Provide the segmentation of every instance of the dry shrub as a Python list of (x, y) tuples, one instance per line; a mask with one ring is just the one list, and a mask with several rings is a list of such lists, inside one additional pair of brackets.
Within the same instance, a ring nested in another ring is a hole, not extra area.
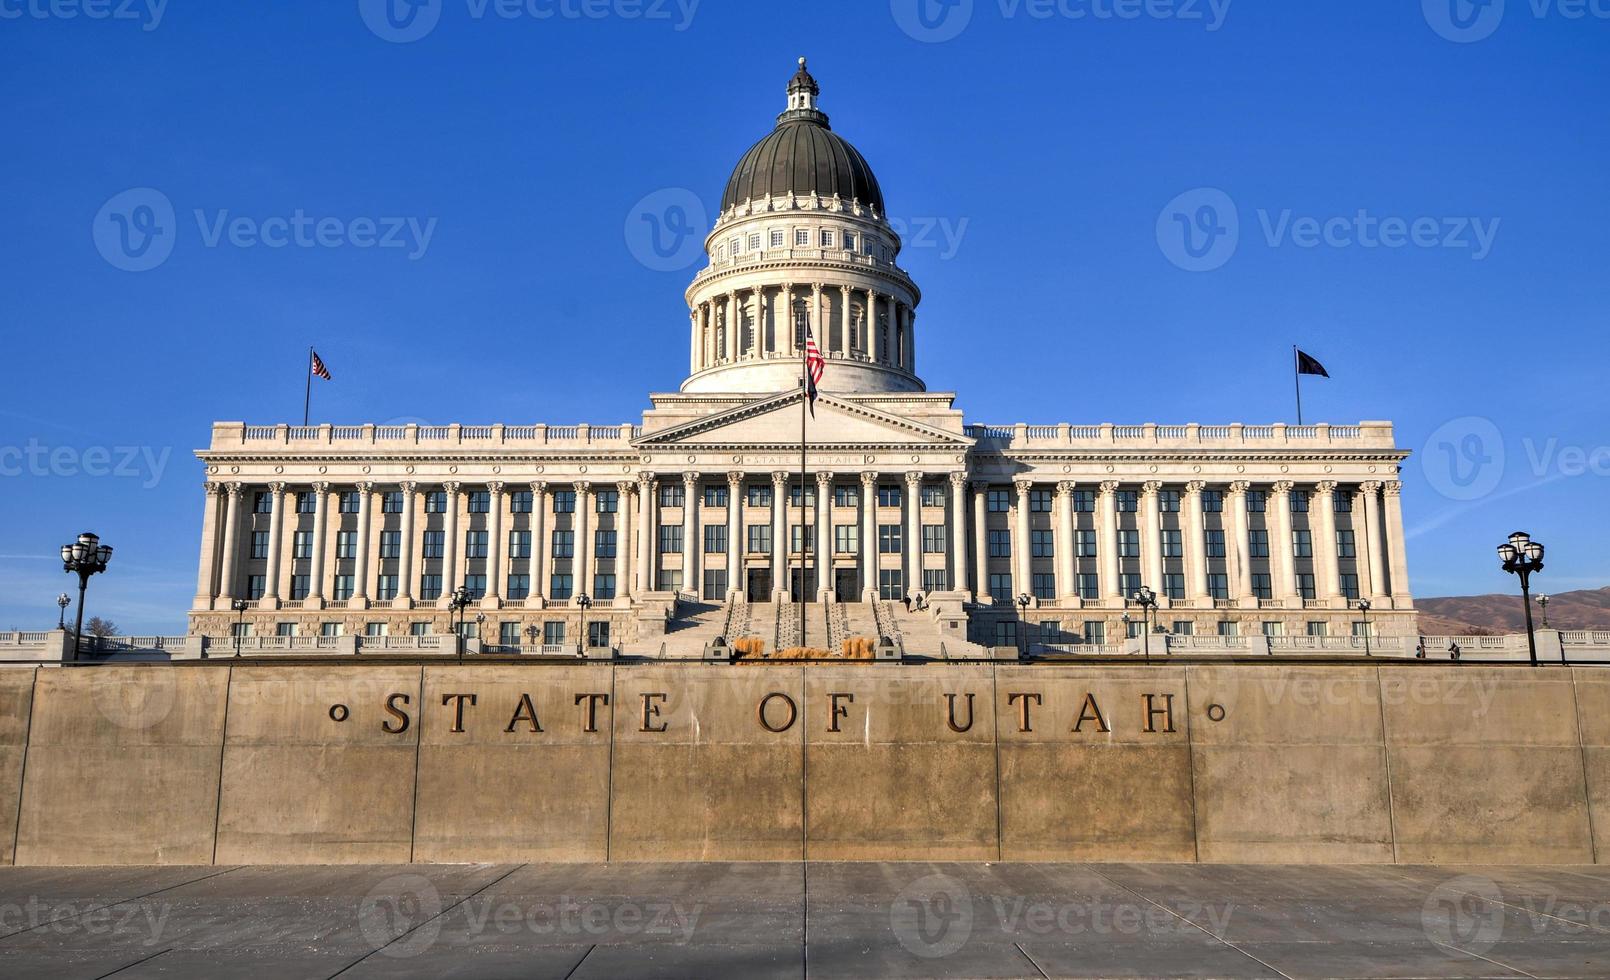
[(763, 638), (756, 636), (747, 636), (736, 639), (732, 644), (739, 657), (763, 657), (767, 646)]
[(841, 644), (843, 660), (873, 660), (875, 655), (875, 644), (872, 639), (860, 636), (845, 639)]

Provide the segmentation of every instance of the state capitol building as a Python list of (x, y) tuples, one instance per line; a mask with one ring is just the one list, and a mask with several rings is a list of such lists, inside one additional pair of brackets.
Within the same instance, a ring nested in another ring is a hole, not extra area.
[[(640, 425), (216, 425), (202, 459), (208, 473), (192, 634), (290, 638), (358, 636), (383, 646), (458, 629), (452, 595), (467, 589), (464, 631), (495, 647), (575, 648), (584, 626), (590, 646), (672, 657), (716, 636), (761, 638), (769, 648), (834, 646), (848, 636), (900, 635), (909, 654), (956, 657), (974, 646), (1027, 645), (1101, 653), (1141, 628), (1136, 591), (1156, 592), (1155, 625), (1178, 635), (1348, 636), (1363, 628), (1356, 601), (1369, 599), (1371, 631), (1406, 636), (1417, 630), (1406, 571), (1397, 446), (1389, 422), (1342, 425), (966, 424), (955, 393), (928, 391), (920, 373), (919, 287), (897, 263), (901, 246), (869, 162), (831, 127), (802, 59), (773, 130), (741, 156), (727, 183), (702, 268), (688, 289), (689, 371), (675, 392), (651, 394)], [(801, 358), (807, 325), (827, 362), (801, 477)]]

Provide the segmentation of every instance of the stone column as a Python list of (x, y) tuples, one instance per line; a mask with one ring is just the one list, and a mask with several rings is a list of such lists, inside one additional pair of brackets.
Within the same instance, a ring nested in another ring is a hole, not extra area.
[(1032, 568), (1029, 499), (1032, 483), (1026, 479), (1013, 482), (1016, 492), (1012, 526), (1012, 569), (1013, 589), (1016, 594), (1032, 594)]
[(627, 480), (616, 483), (617, 505), (615, 520), (616, 544), (614, 566), (617, 584), (616, 595), (629, 600), (634, 596), (635, 560), (632, 513), (633, 509), (632, 493), (637, 485)]
[(636, 573), (639, 591), (645, 593), (655, 591), (658, 587), (654, 561), (656, 532), (655, 523), (658, 484), (653, 474), (640, 471), (638, 475), (639, 538), (637, 543), (638, 557)]
[(197, 594), (194, 603), (194, 608), (200, 610), (211, 609), (218, 573), (218, 521), (219, 501), (224, 492), (223, 485), (214, 483), (204, 483), (205, 504), (200, 553)]
[(725, 296), (726, 347), (724, 354), (730, 362), (737, 362), (741, 339), (737, 313), (737, 300), (735, 292), (729, 292)]
[(280, 594), (280, 579), (282, 560), (283, 513), (285, 501), (286, 483), (276, 482), (268, 485), (272, 501), (266, 574), (266, 582), (263, 598), (268, 608), (275, 608)]
[(948, 545), (951, 551), (952, 574), (949, 588), (957, 591), (966, 589), (969, 578), (967, 555), (967, 544), (965, 532), (967, 521), (966, 494), (966, 478), (964, 473), (954, 473), (949, 476), (950, 493), (949, 536)]
[(852, 356), (855, 348), (851, 341), (852, 326), (851, 299), (851, 287), (844, 284), (840, 289), (841, 299), (841, 356), (848, 358)]
[(1391, 594), (1395, 608), (1406, 608), (1410, 597), (1406, 558), (1404, 529), (1401, 505), (1401, 482), (1395, 480), (1383, 482), (1386, 525), (1385, 539), (1388, 555)]
[(796, 332), (793, 302), (793, 296), (794, 284), (785, 282), (781, 287), (780, 297), (783, 314), (782, 318), (783, 322), (782, 327), (779, 331), (781, 344), (785, 356), (793, 356), (796, 344)]
[(888, 305), (888, 316), (890, 327), (890, 345), (892, 349), (890, 360), (897, 366), (904, 368), (906, 364), (904, 360), (905, 350), (899, 326), (898, 313), (899, 302), (896, 296), (891, 294), (886, 297)]
[(444, 541), (442, 567), (443, 571), (443, 591), (439, 605), (445, 608), (453, 593), (462, 584), (458, 571), (458, 548), (460, 496), (461, 483), (449, 481), (442, 484), (446, 499), (444, 519)]
[(1059, 598), (1072, 600), (1078, 597), (1076, 585), (1076, 567), (1074, 543), (1075, 518), (1073, 508), (1074, 493), (1076, 486), (1075, 481), (1062, 481), (1057, 484), (1055, 504), (1055, 535), (1054, 548), (1056, 559), (1057, 594)]
[(236, 481), (224, 485), (227, 497), (221, 575), (219, 590), (219, 598), (224, 608), (228, 608), (237, 594), (239, 548), (238, 543), (240, 519), (240, 502), (244, 492), (244, 486)]
[(1250, 524), (1247, 499), (1250, 483), (1242, 480), (1230, 484), (1228, 490), (1232, 528), (1227, 536), (1227, 559), (1231, 584), (1231, 598), (1240, 606), (1246, 608), (1256, 608), (1257, 602), (1253, 593), (1249, 534)]
[(702, 368), (701, 359), (702, 347), (700, 333), (699, 313), (697, 307), (690, 311), (691, 336), (690, 341), (690, 373), (696, 373)]
[(1161, 524), (1159, 495), (1163, 485), (1155, 480), (1142, 483), (1140, 495), (1140, 538), (1141, 564), (1145, 578), (1143, 584), (1157, 592), (1160, 606), (1166, 606), (1169, 601), (1164, 594), (1163, 583), (1163, 563), (1161, 553)]
[(593, 508), (590, 483), (582, 480), (573, 484), (576, 500), (573, 524), (574, 535), (573, 566), (574, 582), (573, 595), (587, 594), (591, 597), (593, 590), (592, 572), (593, 556), (593, 539), (590, 518)]
[(877, 294), (872, 289), (866, 289), (866, 303), (864, 309), (864, 327), (867, 337), (866, 341), (869, 359), (872, 363), (878, 363), (886, 356), (881, 344), (877, 323)]
[(548, 596), (550, 583), (547, 577), (552, 568), (548, 558), (551, 548), (550, 538), (547, 529), (547, 483), (543, 481), (534, 481), (529, 485), (533, 496), (531, 516), (532, 547), (529, 567), (532, 580), (532, 596), (544, 599)]
[(1273, 596), (1287, 603), (1287, 607), (1300, 607), (1300, 598), (1296, 588), (1290, 496), (1295, 484), (1290, 481), (1281, 481), (1274, 484), (1271, 489), (1273, 518), (1273, 526), (1270, 530), (1270, 561), (1272, 577), (1274, 581)]
[(863, 570), (862, 594), (864, 598), (870, 589), (875, 597), (878, 588), (879, 556), (877, 536), (877, 518), (876, 513), (878, 474), (874, 472), (863, 472), (860, 476), (861, 500), (861, 554)]
[(374, 482), (360, 482), (355, 487), (359, 495), (358, 532), (356, 557), (354, 565), (355, 583), (352, 597), (357, 603), (359, 608), (366, 608), (368, 596), (370, 525)]
[(742, 526), (744, 474), (738, 471), (732, 471), (727, 474), (728, 492), (727, 533), (727, 595), (729, 599), (736, 593), (745, 592), (740, 580), (744, 567), (743, 557)]
[(1209, 564), (1206, 553), (1205, 522), (1202, 497), (1206, 484), (1201, 481), (1192, 481), (1186, 484), (1183, 505), (1183, 515), (1182, 544), (1187, 583), (1187, 596), (1193, 605), (1208, 604), (1207, 571)]
[(403, 498), (398, 566), (398, 585), (397, 605), (407, 609), (411, 604), (414, 588), (414, 529), (417, 483), (406, 480), (398, 485)]
[(988, 561), (987, 496), (989, 485), (987, 481), (974, 481), (971, 485), (973, 493), (973, 515), (975, 570), (975, 602), (982, 602), (989, 597)]
[(914, 594), (922, 589), (923, 550), (922, 545), (921, 499), (920, 494), (924, 475), (920, 472), (906, 472), (905, 477), (906, 533), (906, 548), (908, 571), (906, 577), (905, 594)]
[(827, 347), (823, 299), (823, 283), (817, 282), (812, 284), (812, 301), (811, 328), (815, 335), (818, 342), (819, 349), (825, 352)]
[(1361, 559), (1358, 564), (1368, 581), (1368, 587), (1361, 586), (1361, 594), (1370, 596), (1374, 602), (1383, 603), (1386, 599), (1385, 553), (1382, 544), (1382, 527), (1380, 517), (1379, 494), (1382, 484), (1377, 481), (1362, 483), (1360, 489), (1364, 529), (1358, 546)]
[(1120, 571), (1121, 567), (1119, 552), (1119, 532), (1116, 507), (1116, 493), (1120, 485), (1115, 481), (1106, 481), (1099, 484), (1098, 499), (1098, 540), (1097, 544), (1100, 586), (1103, 601), (1109, 604), (1120, 604), (1124, 598)]
[(815, 477), (817, 489), (816, 501), (815, 564), (817, 581), (816, 592), (819, 601), (824, 601), (833, 584), (829, 581), (832, 571), (831, 493), (834, 474), (830, 472), (818, 472)]
[(325, 563), (329, 500), (331, 485), (327, 482), (313, 483), (311, 488), (315, 501), (313, 548), (310, 569), (310, 581), (308, 597), (311, 600), (322, 600), (324, 595), (325, 575)]
[(784, 472), (773, 472), (772, 518), (773, 530), (772, 554), (774, 594), (788, 594), (788, 556), (789, 550), (787, 517), (789, 508), (788, 503), (789, 473)]
[(488, 522), (488, 533), (489, 543), (487, 565), (488, 584), (485, 604), (492, 608), (498, 608), (505, 591), (504, 578), (508, 565), (507, 554), (507, 544), (503, 529), (503, 516), (505, 483), (493, 481), (486, 485), (489, 496)]
[[(1316, 484), (1318, 527), (1311, 530), (1316, 577), (1316, 597), (1334, 606), (1341, 597), (1334, 502), (1334, 494), (1338, 485), (1333, 481), (1323, 481)], [(1342, 602), (1340, 607), (1345, 608), (1347, 603)]]
[(684, 493), (683, 524), (684, 531), (683, 538), (683, 587), (697, 598), (702, 598), (702, 584), (699, 580), (702, 543), (699, 539), (698, 507), (699, 477), (698, 473), (688, 472), (683, 475)]
[(908, 306), (905, 313), (906, 321), (905, 337), (906, 349), (906, 369), (914, 374), (916, 373), (915, 352), (915, 310)]

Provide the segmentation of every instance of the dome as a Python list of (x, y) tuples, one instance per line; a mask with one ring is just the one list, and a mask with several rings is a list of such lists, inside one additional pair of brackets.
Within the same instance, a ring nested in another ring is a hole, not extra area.
[(776, 129), (745, 152), (727, 182), (721, 205), (723, 211), (752, 199), (792, 194), (802, 196), (815, 194), (824, 199), (837, 197), (873, 208), (879, 215), (886, 213), (881, 189), (865, 158), (847, 141), (830, 130), (828, 117), (814, 106), (819, 86), (805, 68), (805, 59), (801, 58), (799, 70), (788, 83), (789, 108), (778, 117)]

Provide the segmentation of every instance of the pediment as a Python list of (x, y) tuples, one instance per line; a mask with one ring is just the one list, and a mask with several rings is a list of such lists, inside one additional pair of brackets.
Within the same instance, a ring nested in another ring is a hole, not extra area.
[[(764, 398), (645, 436), (633, 444), (643, 448), (668, 446), (797, 448), (801, 439), (801, 392), (794, 391)], [(819, 395), (813, 414), (805, 419), (805, 438), (812, 447), (909, 447), (966, 449), (974, 443), (971, 439), (922, 422), (872, 408), (828, 394)]]

